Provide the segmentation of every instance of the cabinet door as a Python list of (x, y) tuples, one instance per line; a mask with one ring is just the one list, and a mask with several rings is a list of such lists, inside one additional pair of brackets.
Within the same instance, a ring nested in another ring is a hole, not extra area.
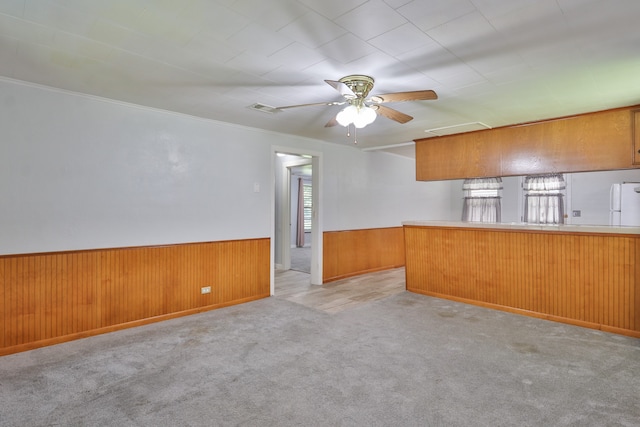
[(415, 141), (416, 159), (416, 178), (420, 181), (444, 180), (464, 178), (500, 176), (500, 151), (496, 141), (480, 133), (472, 135), (466, 133), (455, 137), (449, 136), (434, 137)]

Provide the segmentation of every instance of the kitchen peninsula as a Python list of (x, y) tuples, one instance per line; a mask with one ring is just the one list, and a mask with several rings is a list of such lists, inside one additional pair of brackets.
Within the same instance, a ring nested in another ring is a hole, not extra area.
[(640, 228), (574, 225), (545, 225), (440, 221), (413, 221), (403, 223), (406, 261), (406, 287), (408, 291), (581, 326), (640, 338)]

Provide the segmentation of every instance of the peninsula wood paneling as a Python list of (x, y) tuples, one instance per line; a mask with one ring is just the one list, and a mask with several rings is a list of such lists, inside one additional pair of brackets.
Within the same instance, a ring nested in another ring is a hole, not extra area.
[(640, 337), (640, 237), (629, 235), (512, 231), (406, 226), (405, 230), (407, 290), (432, 296), (441, 297), (602, 330)]
[(439, 180), (494, 176), (507, 176), (561, 172), (572, 172), (627, 169), (640, 166), (634, 163), (632, 136), (634, 119), (631, 108), (622, 108), (533, 123), (416, 140), (416, 180)]
[(393, 227), (391, 228), (382, 228), (324, 232), (323, 237), (323, 282), (328, 282), (365, 273), (400, 267), (404, 265), (404, 239), (402, 227)]
[[(0, 354), (7, 354), (106, 332), (266, 297), (270, 294), (269, 239), (248, 240), (186, 244), (157, 247), (128, 248), (10, 256), (0, 256)], [(201, 294), (201, 287), (211, 286), (211, 294)]]

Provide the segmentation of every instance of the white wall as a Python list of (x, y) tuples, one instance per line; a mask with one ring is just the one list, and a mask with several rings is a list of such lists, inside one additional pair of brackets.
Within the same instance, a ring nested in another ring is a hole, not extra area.
[(340, 230), (400, 226), (402, 221), (426, 219), (451, 219), (451, 200), (450, 183), (445, 181), (435, 182), (417, 182), (415, 176), (415, 160), (382, 152), (361, 152), (357, 150), (339, 151), (337, 146), (326, 151), (324, 178), (325, 201), (330, 196), (331, 203), (326, 204), (324, 212), (325, 230)]
[[(270, 172), (270, 140), (277, 141), (276, 136), (190, 117), (4, 81), (0, 81), (0, 127), (2, 134), (0, 149), (0, 197), (2, 201), (0, 250), (3, 254), (219, 240), (270, 236), (268, 208), (270, 204), (269, 184)], [(254, 183), (262, 184), (263, 192), (253, 193)]]
[(502, 177), (503, 182), (502, 199), (501, 201), (502, 205), (502, 222), (510, 223), (511, 222), (522, 222), (521, 216), (523, 215), (523, 204), (521, 208), (520, 205), (524, 203), (524, 197), (522, 192), (521, 177), (515, 176), (517, 177)]
[[(622, 170), (618, 171), (588, 172), (567, 174), (570, 187), (570, 204), (568, 207), (569, 222), (572, 224), (609, 225), (609, 191), (613, 183), (628, 181), (633, 182), (640, 182), (640, 170)], [(581, 210), (581, 217), (572, 217), (572, 210)]]
[[(450, 183), (416, 183), (414, 160), (379, 152), (364, 152), (351, 146), (325, 143), (84, 96), (0, 79), (0, 254), (7, 254), (269, 237), (271, 233), (271, 214), (272, 146), (290, 146), (322, 153), (324, 230), (333, 230), (396, 226), (409, 219), (450, 219)], [(253, 192), (256, 183), (260, 186), (260, 192)]]

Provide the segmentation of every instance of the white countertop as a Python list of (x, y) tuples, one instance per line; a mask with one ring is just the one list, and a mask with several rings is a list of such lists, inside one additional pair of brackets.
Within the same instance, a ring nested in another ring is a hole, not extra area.
[(452, 221), (428, 221), (404, 221), (403, 225), (411, 226), (434, 227), (445, 227), (468, 228), (518, 230), (527, 230), (551, 232), (570, 232), (593, 233), (628, 234), (640, 235), (640, 227), (620, 226), (592, 225), (575, 225), (571, 224), (555, 225), (538, 224), (516, 223), (486, 223), (474, 222)]

